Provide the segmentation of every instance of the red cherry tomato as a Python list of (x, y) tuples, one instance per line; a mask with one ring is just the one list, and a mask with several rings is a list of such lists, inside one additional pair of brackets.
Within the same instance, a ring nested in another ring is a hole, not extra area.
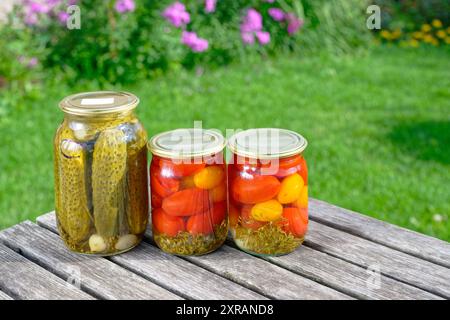
[(181, 231), (185, 231), (185, 226), (184, 222), (182, 218), (178, 217), (171, 216), (165, 213), (163, 209), (157, 209), (152, 211), (152, 221), (153, 225), (158, 232), (172, 237), (177, 235)]
[(211, 216), (213, 224), (213, 225), (217, 225), (222, 223), (222, 222), (226, 217), (226, 212), (227, 206), (226, 201), (224, 201), (215, 203), (211, 211), (210, 209), (209, 212)]
[(189, 188), (177, 192), (163, 199), (162, 207), (167, 214), (175, 216), (188, 216), (202, 213), (209, 209), (210, 206), (209, 201), (209, 194), (207, 190), (196, 188)]
[(251, 214), (252, 205), (244, 205), (241, 210), (241, 221), (242, 221), (241, 225), (246, 228), (250, 228), (251, 229), (256, 230), (265, 225), (266, 223), (267, 222), (262, 222), (252, 219)]
[(204, 163), (182, 163), (178, 161), (176, 162), (170, 159), (166, 159), (160, 158), (159, 163), (160, 170), (176, 177), (185, 177), (190, 175), (204, 168), (207, 165)]
[(300, 155), (297, 155), (289, 157), (273, 160), (265, 163), (261, 165), (261, 172), (268, 171), (264, 173), (273, 174), (280, 178), (282, 178), (297, 172), (301, 171), (304, 162), (304, 158)]
[(204, 213), (200, 214), (199, 214), (191, 216), (188, 220), (186, 226), (187, 231), (193, 235), (204, 234), (202, 235), (207, 235), (213, 233), (213, 223), (211, 215), (207, 213), (203, 214)]
[(177, 180), (173, 178), (163, 177), (160, 173), (156, 171), (157, 172), (152, 172), (150, 179), (151, 186), (151, 190), (155, 192), (160, 196), (164, 198), (178, 191), (180, 186), (180, 182)]
[(305, 185), (309, 184), (308, 183), (308, 172), (306, 160), (302, 157), (301, 158), (301, 162), (299, 166), (300, 166), (299, 174), (301, 175), (304, 181)]
[(261, 165), (259, 161), (255, 159), (253, 159), (247, 158), (236, 155), (234, 155), (233, 162), (234, 160), (233, 166), (235, 166), (236, 167), (238, 171), (252, 173), (252, 174), (259, 173), (260, 165)]
[(160, 208), (162, 205), (162, 198), (157, 194), (153, 192), (152, 191), (151, 198), (151, 204), (152, 208)]
[(308, 218), (307, 209), (301, 209), (294, 207), (287, 207), (289, 208), (284, 208), (283, 212), (283, 216), (286, 221), (283, 226), (285, 231), (292, 234), (297, 237), (301, 237), (305, 235), (307, 230), (308, 222)]
[(281, 185), (280, 181), (276, 178), (272, 176), (262, 176), (256, 175), (248, 179), (240, 176), (236, 177), (233, 182), (231, 190), (233, 198), (237, 201), (246, 204), (254, 204), (259, 202), (263, 202), (271, 199), (276, 196), (280, 189)]

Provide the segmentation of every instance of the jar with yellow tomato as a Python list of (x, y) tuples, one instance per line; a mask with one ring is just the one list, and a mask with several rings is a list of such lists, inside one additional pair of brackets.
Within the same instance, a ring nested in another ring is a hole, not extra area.
[(307, 145), (306, 139), (299, 134), (289, 130), (270, 128), (262, 128), (242, 131), (230, 137), (228, 144), (232, 154), (228, 167), (229, 209), (230, 230), (236, 244), (241, 249), (252, 254), (264, 256), (282, 255), (294, 251), (304, 240), (308, 225), (308, 174), (306, 162), (303, 156), (303, 152)]
[(153, 236), (156, 244), (165, 252), (178, 255), (201, 255), (216, 250), (225, 241), (228, 231), (226, 169), (223, 150), (226, 144), (224, 137), (215, 131), (200, 129), (177, 129), (156, 135), (149, 142), (149, 149), (153, 155), (150, 167), (150, 178)]

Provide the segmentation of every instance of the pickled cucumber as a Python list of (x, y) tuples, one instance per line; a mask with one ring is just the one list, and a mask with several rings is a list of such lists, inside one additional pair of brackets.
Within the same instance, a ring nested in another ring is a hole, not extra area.
[(89, 212), (86, 186), (85, 181), (85, 163), (86, 153), (81, 144), (75, 141), (71, 131), (63, 125), (58, 134), (57, 141), (61, 142), (55, 146), (55, 168), (56, 212), (62, 233), (66, 233), (72, 242), (79, 242), (85, 240), (89, 235), (91, 224), (91, 217)]
[(92, 188), (94, 215), (94, 222), (97, 233), (106, 238), (112, 237), (118, 235), (119, 231), (119, 219), (125, 215), (124, 209), (125, 197), (125, 184), (127, 164), (127, 148), (124, 133), (118, 129), (107, 129), (100, 133), (94, 147), (92, 169)]
[(147, 138), (144, 130), (141, 130), (138, 134), (138, 139), (136, 143), (129, 145), (128, 154), (127, 190), (127, 212), (128, 224), (131, 234), (140, 234), (144, 232), (147, 226), (149, 210), (148, 190), (147, 169), (147, 151), (146, 142)]

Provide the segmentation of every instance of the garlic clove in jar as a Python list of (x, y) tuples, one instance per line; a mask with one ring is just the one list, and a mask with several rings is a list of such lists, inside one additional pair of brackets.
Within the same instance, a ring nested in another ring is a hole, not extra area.
[(128, 234), (120, 236), (115, 246), (115, 249), (120, 251), (128, 249), (132, 247), (136, 244), (138, 240), (136, 235), (132, 234)]
[(89, 238), (89, 246), (92, 252), (102, 252), (106, 250), (106, 243), (103, 238), (99, 235), (95, 234)]

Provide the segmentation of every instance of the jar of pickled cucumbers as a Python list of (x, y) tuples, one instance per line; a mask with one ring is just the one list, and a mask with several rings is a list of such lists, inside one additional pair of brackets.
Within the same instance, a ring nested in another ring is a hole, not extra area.
[(64, 120), (57, 130), (54, 140), (54, 167), (56, 216), (60, 235), (69, 249), (79, 253), (101, 255), (110, 255), (126, 251), (134, 247), (141, 241), (147, 225), (149, 212), (148, 201), (147, 149), (147, 133), (133, 111), (139, 103), (138, 98), (130, 93), (105, 91), (75, 94), (66, 98), (60, 102), (60, 107), (64, 114)]
[(306, 162), (301, 154), (307, 145), (307, 141), (300, 135), (292, 131), (272, 128), (246, 130), (236, 134), (229, 139), (229, 145), (232, 155), (228, 168), (229, 204), (229, 217), (231, 233), (237, 246), (246, 252), (257, 255), (282, 255), (294, 251), (304, 240), (308, 224), (308, 178)]
[(151, 201), (152, 213), (152, 226), (154, 241), (165, 252), (178, 255), (201, 255), (215, 250), (225, 241), (228, 231), (227, 206), (227, 188), (226, 169), (224, 158), (225, 139), (222, 135), (214, 131), (199, 129), (180, 129), (162, 133), (153, 137), (149, 142), (149, 149), (153, 155), (150, 168)]

